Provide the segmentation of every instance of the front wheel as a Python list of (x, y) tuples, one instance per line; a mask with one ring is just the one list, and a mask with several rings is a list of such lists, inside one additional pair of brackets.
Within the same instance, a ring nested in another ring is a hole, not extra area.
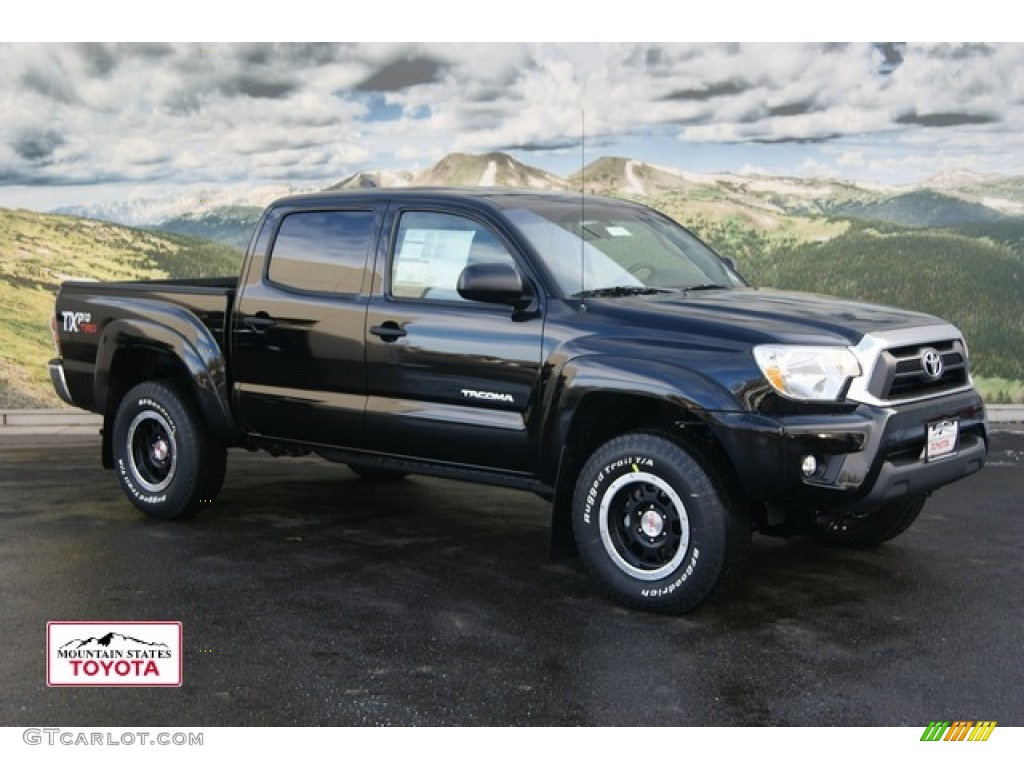
[(744, 522), (739, 507), (730, 503), (720, 484), (683, 445), (658, 434), (634, 433), (618, 437), (601, 446), (584, 465), (576, 485), (572, 513), (573, 528), (578, 550), (592, 578), (617, 600), (630, 606), (661, 613), (679, 614), (693, 609), (710, 597), (740, 565), (750, 541), (751, 529)]
[(167, 519), (190, 515), (213, 500), (222, 485), (226, 462), (226, 448), (206, 434), (190, 401), (173, 385), (162, 381), (152, 381), (137, 385), (124, 396), (115, 415), (112, 440), (114, 460), (122, 489), (137, 508), (151, 517)]

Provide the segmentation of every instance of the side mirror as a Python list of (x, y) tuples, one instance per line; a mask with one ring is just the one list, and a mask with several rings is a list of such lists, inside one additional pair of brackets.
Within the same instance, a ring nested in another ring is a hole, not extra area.
[(530, 302), (522, 277), (514, 267), (503, 263), (481, 263), (468, 266), (461, 272), (457, 284), (458, 293), (463, 299), (488, 303), (507, 304), (520, 309)]

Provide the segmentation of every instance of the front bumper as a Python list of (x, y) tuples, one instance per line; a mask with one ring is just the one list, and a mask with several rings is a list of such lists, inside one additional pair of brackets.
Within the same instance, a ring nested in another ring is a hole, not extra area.
[[(984, 407), (978, 393), (970, 391), (893, 407), (860, 405), (853, 412), (808, 416), (763, 416), (755, 414), (713, 414), (721, 429), (711, 425), (731, 458), (747, 494), (756, 501), (782, 508), (820, 512), (853, 512), (873, 509), (894, 501), (924, 494), (979, 471), (984, 465), (989, 437)], [(960, 425), (955, 454), (931, 462), (924, 459), (928, 424), (954, 419)], [(809, 455), (818, 458), (820, 470), (814, 477), (805, 477), (801, 470), (802, 458)]]

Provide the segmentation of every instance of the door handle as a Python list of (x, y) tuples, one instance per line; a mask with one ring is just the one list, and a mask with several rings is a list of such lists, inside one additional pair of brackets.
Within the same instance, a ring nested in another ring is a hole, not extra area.
[(369, 329), (370, 333), (379, 337), (384, 341), (389, 343), (407, 335), (407, 332), (396, 323), (392, 321), (388, 321), (380, 325), (374, 326)]
[(272, 326), (276, 325), (276, 320), (264, 312), (258, 312), (257, 314), (243, 318), (243, 324), (250, 329), (257, 332), (261, 332)]

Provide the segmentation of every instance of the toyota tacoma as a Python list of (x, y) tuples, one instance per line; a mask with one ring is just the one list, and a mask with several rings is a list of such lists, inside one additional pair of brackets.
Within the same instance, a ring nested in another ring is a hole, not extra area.
[(957, 327), (929, 315), (826, 297), (754, 288), (698, 238), (669, 218), (638, 204), (590, 196), (507, 190), (406, 188), (295, 196), (271, 203), (257, 224), (238, 278), (63, 284), (51, 323), (58, 355), (49, 365), (52, 382), (64, 401), (103, 415), (102, 458), (136, 508), (155, 518), (185, 517), (216, 496), (224, 478), (226, 449), (239, 447), (293, 455), (313, 452), (375, 480), (422, 474), (527, 490), (552, 501), (552, 549), (577, 553), (597, 584), (627, 606), (678, 614), (697, 607), (741, 569), (754, 530), (768, 535), (811, 535), (833, 545), (871, 547), (900, 534), (916, 519), (931, 492), (981, 469), (989, 439), (983, 404), (970, 378), (967, 344)]

